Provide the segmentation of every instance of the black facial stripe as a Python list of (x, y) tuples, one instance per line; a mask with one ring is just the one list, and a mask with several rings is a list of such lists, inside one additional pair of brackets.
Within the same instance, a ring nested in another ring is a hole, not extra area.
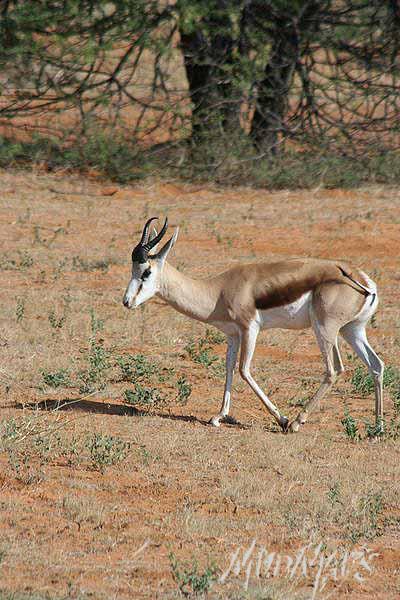
[(150, 268), (148, 268), (142, 273), (141, 278), (143, 281), (145, 280), (150, 276), (151, 272)]

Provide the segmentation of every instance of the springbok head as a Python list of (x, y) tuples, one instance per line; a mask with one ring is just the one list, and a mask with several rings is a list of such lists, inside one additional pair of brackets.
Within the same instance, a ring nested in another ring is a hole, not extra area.
[[(169, 252), (175, 243), (178, 235), (178, 228), (162, 248), (157, 252), (156, 247), (166, 233), (168, 225), (168, 220), (166, 217), (163, 227), (159, 233), (154, 229), (150, 232), (150, 225), (158, 217), (153, 217), (148, 220), (144, 227), (141, 239), (132, 252), (132, 275), (123, 298), (123, 303), (125, 307), (129, 309), (138, 306), (154, 296), (159, 291), (162, 271), (166, 259)], [(152, 249), (155, 253), (149, 254)]]

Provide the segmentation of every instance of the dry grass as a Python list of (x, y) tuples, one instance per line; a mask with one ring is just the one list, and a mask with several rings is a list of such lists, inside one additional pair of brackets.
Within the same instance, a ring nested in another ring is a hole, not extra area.
[[(129, 276), (129, 253), (146, 216), (168, 214), (171, 224), (181, 224), (180, 239), (171, 261), (198, 276), (259, 257), (297, 255), (347, 258), (374, 276), (381, 291), (381, 306), (369, 338), (387, 364), (397, 366), (400, 337), (398, 326), (399, 287), (398, 283), (399, 195), (394, 189), (374, 188), (351, 191), (270, 192), (244, 189), (226, 190), (150, 182), (134, 188), (113, 187), (97, 180), (35, 172), (2, 172), (0, 287), (1, 403), (0, 598), (62, 598), (182, 598), (172, 574), (171, 551), (197, 586), (208, 565), (215, 563), (219, 574), (227, 569), (231, 555), (240, 545), (245, 551), (256, 538), (256, 547), (293, 557), (304, 544), (324, 542), (327, 551), (359, 549), (366, 545), (379, 554), (361, 582), (351, 572), (333, 582), (332, 572), (324, 592), (339, 598), (396, 599), (400, 592), (398, 580), (400, 510), (398, 505), (399, 439), (367, 440), (362, 419), (372, 420), (373, 398), (357, 395), (350, 382), (357, 363), (345, 347), (343, 354), (348, 370), (321, 409), (297, 436), (281, 436), (248, 388), (236, 381), (232, 412), (240, 424), (213, 429), (205, 423), (219, 409), (224, 381), (219, 370), (192, 360), (184, 346), (205, 335), (205, 329), (155, 300), (136, 312), (124, 311), (120, 300)], [(312, 334), (274, 331), (261, 336), (255, 361), (255, 374), (285, 414), (296, 415), (299, 403), (314, 390), (323, 369)], [(208, 597), (238, 599), (311, 598), (314, 575), (289, 579), (283, 576), (255, 578), (253, 570), (246, 591), (244, 570), (211, 587)], [(116, 357), (142, 353), (152, 361), (156, 370), (143, 379), (167, 397), (164, 403), (138, 410), (123, 403), (123, 392), (134, 385), (122, 380)], [(360, 426), (362, 441), (347, 440), (341, 424), (345, 403)], [(186, 405), (175, 401), (179, 376), (193, 387)], [(394, 417), (394, 389), (387, 390), (386, 418)], [(222, 360), (225, 346), (218, 339), (211, 342), (212, 353)], [(43, 373), (53, 376), (59, 387), (46, 385)], [(91, 390), (81, 392), (82, 376)]]

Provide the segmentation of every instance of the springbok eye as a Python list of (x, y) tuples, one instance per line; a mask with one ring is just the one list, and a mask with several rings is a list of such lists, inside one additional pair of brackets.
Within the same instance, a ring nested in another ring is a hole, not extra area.
[(143, 281), (145, 280), (150, 276), (151, 272), (150, 268), (148, 268), (142, 273), (141, 278)]

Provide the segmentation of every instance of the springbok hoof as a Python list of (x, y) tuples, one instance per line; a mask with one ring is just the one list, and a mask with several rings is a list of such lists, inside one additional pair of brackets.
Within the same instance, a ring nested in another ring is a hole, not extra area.
[(289, 420), (287, 417), (283, 416), (281, 416), (280, 419), (280, 425), (283, 432), (283, 433), (287, 433), (289, 424)]
[(220, 427), (221, 423), (221, 421), (222, 417), (218, 416), (215, 416), (210, 419), (209, 424), (210, 424), (215, 427)]

